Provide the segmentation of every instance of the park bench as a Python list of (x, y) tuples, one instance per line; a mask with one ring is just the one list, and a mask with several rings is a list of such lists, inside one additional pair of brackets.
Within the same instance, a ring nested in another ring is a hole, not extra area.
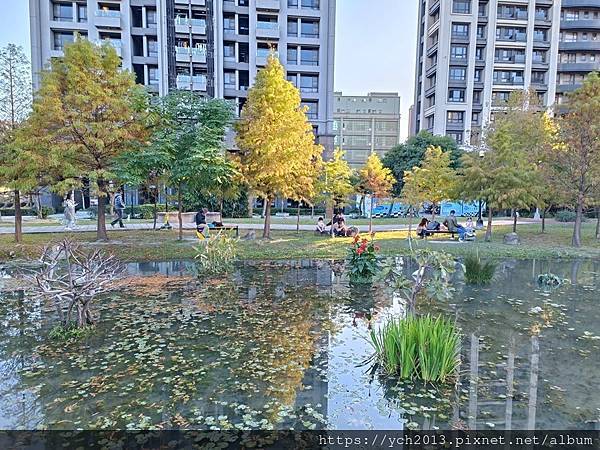
[(209, 226), (209, 231), (235, 231), (236, 237), (239, 237), (239, 225), (227, 225), (222, 223), (222, 216), (220, 212), (208, 212), (206, 215), (206, 222)]
[(459, 234), (456, 232), (445, 230), (427, 230), (427, 232), (422, 236), (421, 237), (422, 239), (426, 239), (431, 236), (437, 234), (450, 234), (452, 239), (456, 238), (455, 237), (455, 234)]

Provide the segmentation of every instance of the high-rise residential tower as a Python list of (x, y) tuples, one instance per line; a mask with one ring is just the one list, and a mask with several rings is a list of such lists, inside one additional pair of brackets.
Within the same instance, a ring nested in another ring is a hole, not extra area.
[(580, 86), (586, 74), (592, 71), (600, 71), (600, 0), (562, 0), (562, 4), (559, 47), (557, 86), (557, 104), (562, 104), (566, 94)]
[(174, 89), (192, 89), (208, 96), (233, 100), (240, 112), (258, 70), (265, 64), (269, 52), (275, 51), (286, 68), (288, 79), (298, 87), (319, 141), (329, 150), (333, 144), (333, 79), (336, 0), (30, 0), (32, 61), (35, 85), (39, 80), (39, 72), (52, 57), (61, 56), (65, 43), (72, 42), (76, 33), (94, 42), (110, 41), (123, 60), (123, 67), (135, 73), (138, 82), (146, 85), (150, 92), (163, 95)]
[(453, 138), (460, 144), (476, 146), (480, 140), (482, 127), (496, 108), (500, 108), (513, 90), (534, 89), (544, 107), (551, 107), (555, 101), (561, 13), (559, 0), (420, 0), (415, 101), (415, 131), (426, 130)]
[(337, 91), (334, 95), (334, 128), (335, 136), (334, 143), (335, 147), (339, 147), (345, 151), (345, 158), (351, 167), (358, 168), (364, 164), (371, 153), (377, 153), (381, 158), (389, 150), (400, 143), (400, 98), (398, 93), (371, 93), (361, 96), (346, 96)]

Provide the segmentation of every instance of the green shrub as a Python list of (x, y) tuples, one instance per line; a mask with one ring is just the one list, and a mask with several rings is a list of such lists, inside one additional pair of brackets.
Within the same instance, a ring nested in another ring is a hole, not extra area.
[(556, 213), (554, 217), (556, 221), (561, 222), (574, 222), (576, 219), (576, 214), (574, 211), (566, 210), (561, 210)]
[(48, 335), (50, 339), (58, 341), (64, 341), (72, 339), (78, 339), (87, 336), (93, 332), (93, 327), (88, 327), (82, 328), (77, 326), (77, 323), (73, 322), (63, 326), (63, 324), (55, 325), (50, 331)]
[(426, 382), (439, 382), (444, 383), (456, 377), (460, 361), (459, 347), (460, 339), (460, 334), (454, 323), (441, 317), (433, 318), (429, 315), (420, 317), (410, 316), (404, 319), (395, 319), (387, 322), (378, 332), (371, 330), (371, 340), (375, 350), (374, 357), (386, 374), (397, 376), (401, 379), (419, 379)]
[[(22, 207), (21, 212), (23, 216), (37, 216), (37, 211), (33, 208), (26, 207)], [(0, 208), (0, 215), (3, 216), (14, 216), (15, 212), (14, 208)]]
[(51, 207), (46, 206), (42, 206), (41, 209), (41, 216), (44, 220), (45, 219), (50, 215), (55, 214), (55, 209)]
[(467, 284), (477, 285), (484, 284), (488, 284), (492, 281), (496, 267), (496, 263), (489, 261), (483, 262), (478, 253), (466, 256), (464, 261), (465, 273), (465, 280)]
[(218, 233), (207, 238), (196, 247), (195, 266), (195, 271), (198, 276), (209, 274), (217, 274), (230, 272), (233, 268), (238, 251), (237, 247), (238, 239), (231, 238), (224, 234)]

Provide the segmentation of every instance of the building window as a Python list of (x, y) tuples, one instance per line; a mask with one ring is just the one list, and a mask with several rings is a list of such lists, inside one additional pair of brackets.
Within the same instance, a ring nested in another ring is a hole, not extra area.
[(319, 80), (318, 75), (311, 75), (301, 74), (300, 79), (300, 91), (310, 93), (317, 93), (318, 91)]
[(148, 70), (148, 83), (151, 85), (157, 85), (159, 82), (159, 72), (157, 67), (149, 67)]
[(289, 21), (288, 19), (287, 30), (288, 36), (297, 37), (298, 35), (298, 21), (295, 19), (290, 19)]
[(287, 52), (287, 60), (288, 64), (298, 64), (298, 52), (297, 47), (288, 47)]
[(467, 57), (468, 47), (465, 45), (452, 45), (451, 48), (451, 58), (454, 59), (466, 59)]
[(480, 123), (480, 112), (472, 112), (472, 125), (479, 125)]
[(230, 42), (226, 42), (225, 44), (224, 42), (224, 57), (227, 58), (231, 58), (235, 59), (235, 44)]
[(453, 139), (456, 143), (460, 145), (463, 144), (463, 133), (461, 132), (455, 132), (449, 131), (445, 134), (449, 137)]
[(452, 12), (454, 13), (461, 14), (470, 14), (471, 12), (471, 0), (453, 0), (452, 8)]
[(302, 47), (300, 53), (300, 64), (302, 65), (319, 66), (319, 49), (308, 48)]
[(230, 72), (226, 71), (225, 73), (224, 71), (224, 87), (230, 89), (235, 89), (236, 87), (236, 76), (235, 72)]
[(473, 91), (473, 104), (481, 105), (481, 97), (482, 91), (478, 90), (479, 91)]
[(306, 114), (308, 118), (309, 119), (313, 120), (318, 119), (318, 102), (302, 102), (301, 105), (303, 107), (308, 107)]
[(426, 125), (428, 130), (432, 131), (434, 127), (435, 121), (435, 116), (433, 115), (426, 117)]
[(87, 22), (88, 19), (87, 14), (87, 5), (78, 5), (77, 8), (78, 13), (77, 21), (81, 23)]
[(73, 8), (71, 3), (53, 3), (53, 19), (56, 21), (73, 21)]
[(59, 32), (55, 31), (53, 34), (53, 49), (59, 51), (63, 51), (65, 45), (74, 42), (74, 34), (71, 32)]
[(146, 14), (146, 22), (147, 28), (149, 28), (153, 29), (157, 28), (157, 14), (156, 10), (147, 9)]
[(469, 24), (463, 23), (453, 23), (452, 26), (452, 37), (454, 38), (465, 39), (469, 37)]
[(319, 38), (319, 22), (312, 20), (304, 20), (304, 18), (301, 22), (301, 37), (310, 38)]
[(462, 67), (450, 67), (449, 72), (449, 79), (453, 81), (465, 81), (466, 79), (466, 68)]
[(485, 47), (478, 47), (476, 48), (475, 59), (481, 61), (484, 59), (484, 53)]
[(474, 74), (474, 82), (482, 82), (482, 78), (483, 70), (481, 69), (475, 69)]
[(459, 124), (463, 124), (464, 122), (464, 112), (462, 111), (448, 111), (447, 114), (447, 123), (456, 125)]
[(151, 57), (158, 57), (158, 44), (157, 40), (153, 39), (148, 39), (147, 45), (148, 47), (148, 56)]
[(455, 103), (464, 103), (465, 99), (465, 89), (449, 89), (448, 100), (448, 102)]
[(235, 32), (236, 27), (235, 24), (235, 17), (230, 16), (226, 16), (225, 18), (224, 16), (224, 31), (231, 32)]

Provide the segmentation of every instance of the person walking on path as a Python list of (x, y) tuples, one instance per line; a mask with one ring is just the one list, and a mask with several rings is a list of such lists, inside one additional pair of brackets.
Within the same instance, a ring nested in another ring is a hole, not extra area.
[(114, 202), (113, 206), (115, 211), (116, 217), (111, 223), (111, 226), (114, 227), (118, 222), (120, 227), (121, 228), (125, 228), (123, 222), (123, 213), (125, 209), (125, 205), (121, 191), (118, 191), (114, 198)]
[(64, 209), (65, 227), (66, 230), (73, 230), (76, 226), (76, 214), (75, 216), (76, 209), (76, 203), (72, 197), (72, 193), (68, 193), (63, 204)]

